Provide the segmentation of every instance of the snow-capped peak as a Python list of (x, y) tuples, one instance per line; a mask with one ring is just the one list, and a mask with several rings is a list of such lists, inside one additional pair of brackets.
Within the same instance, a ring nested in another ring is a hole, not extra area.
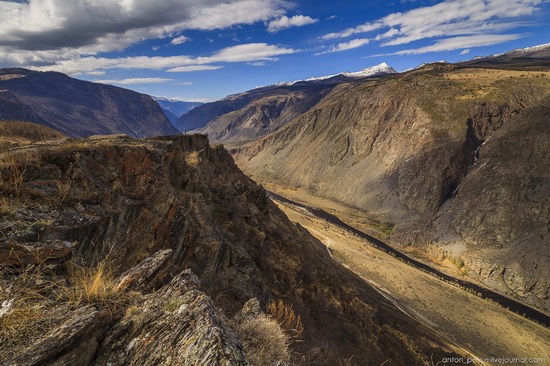
[(286, 82), (275, 84), (278, 85), (292, 85), (301, 82), (311, 82), (327, 80), (338, 76), (342, 76), (350, 78), (362, 78), (379, 75), (396, 73), (398, 72), (386, 63), (384, 61), (383, 63), (355, 72), (343, 72), (338, 74), (334, 74), (320, 77), (315, 77), (302, 80), (298, 80), (291, 82)]
[(375, 66), (369, 67), (357, 72), (345, 72), (341, 74), (345, 76), (357, 78), (372, 76), (382, 74), (392, 74), (398, 72), (386, 63), (384, 62)]
[(488, 56), (493, 58), (505, 55), (520, 55), (527, 54), (533, 52), (539, 51), (550, 48), (550, 43), (546, 43), (546, 44), (537, 45), (529, 47), (513, 49), (513, 50), (507, 52), (496, 54), (490, 56)]
[(179, 100), (169, 98), (165, 97), (154, 96), (150, 96), (156, 101), (160, 101), (173, 102), (179, 102)]

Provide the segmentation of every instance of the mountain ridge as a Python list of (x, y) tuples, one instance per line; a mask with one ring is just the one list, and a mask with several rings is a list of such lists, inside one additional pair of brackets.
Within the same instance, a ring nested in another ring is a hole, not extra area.
[[(175, 134), (179, 133), (171, 124), (158, 105), (150, 96), (114, 86), (94, 83), (75, 79), (59, 72), (40, 72), (22, 69), (0, 69), (0, 89), (5, 90), (15, 97), (10, 99), (12, 103), (19, 103), (19, 107), (15, 109), (11, 108), (10, 114), (6, 108), (1, 117), (4, 120), (20, 119), (25, 118), (32, 122), (40, 123), (73, 137), (82, 137), (99, 134), (117, 134), (122, 133), (135, 137)], [(26, 116), (17, 115), (18, 110), (27, 110)]]
[[(543, 117), (550, 98), (550, 62), (537, 58), (530, 61), (521, 56), (516, 66), (508, 59), (502, 64), (458, 64), (433, 64), (388, 78), (370, 79), (360, 82), (338, 84), (319, 103), (278, 130), (246, 143), (230, 140), (231, 152), (242, 169), (263, 182), (304, 189), (317, 196), (326, 197), (359, 209), (395, 225), (390, 237), (397, 246), (417, 245), (421, 248), (438, 247), (465, 261), (473, 276), (489, 287), (543, 309), (549, 309), (550, 283), (545, 273), (550, 270), (548, 224), (540, 215), (528, 215), (522, 221), (515, 218), (518, 206), (530, 212), (547, 212), (549, 203), (538, 191), (550, 185), (550, 177), (539, 169), (545, 163), (548, 149), (543, 142), (548, 133)], [(522, 192), (529, 200), (521, 198), (511, 192)], [(516, 251), (524, 253), (520, 258), (512, 254)], [(484, 192), (481, 200), (474, 192)], [(529, 161), (529, 153), (537, 158)], [(501, 143), (508, 140), (508, 149)], [(521, 150), (525, 155), (513, 153)]]

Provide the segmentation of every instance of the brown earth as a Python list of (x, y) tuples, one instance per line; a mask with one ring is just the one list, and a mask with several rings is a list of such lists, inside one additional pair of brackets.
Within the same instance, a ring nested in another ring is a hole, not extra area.
[[(242, 347), (225, 320), (236, 314), (249, 299), (258, 298), (263, 307), (273, 300), (282, 299), (300, 315), (305, 329), (299, 341), (292, 344), (293, 362), (298, 364), (333, 365), (350, 359), (357, 365), (379, 365), (385, 362), (398, 365), (425, 364), (431, 360), (464, 353), (432, 331), (406, 315), (355, 274), (332, 260), (323, 245), (301, 227), (294, 224), (268, 199), (264, 190), (238, 170), (229, 154), (220, 146), (211, 147), (203, 135), (192, 135), (139, 140), (118, 136), (51, 142), (45, 145), (25, 145), (2, 154), (2, 175), (0, 223), (1, 302), (15, 300), (14, 317), (2, 318), (2, 361), (22, 365), (69, 364), (125, 364), (129, 362), (187, 364), (189, 360), (235, 364), (242, 362)], [(96, 300), (73, 295), (88, 272), (107, 285)], [(195, 344), (192, 356), (186, 351), (189, 344)], [(200, 281), (202, 291), (191, 273), (182, 270), (191, 270)], [(193, 328), (199, 318), (204, 327)]]

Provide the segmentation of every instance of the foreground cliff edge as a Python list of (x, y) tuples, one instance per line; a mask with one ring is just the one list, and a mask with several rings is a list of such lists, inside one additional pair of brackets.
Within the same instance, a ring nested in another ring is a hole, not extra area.
[[(230, 155), (220, 146), (211, 147), (205, 135), (195, 135), (135, 140), (125, 136), (92, 137), (84, 140), (63, 139), (15, 146), (1, 151), (0, 291), (0, 359), (2, 364), (29, 365), (77, 364), (81, 365), (168, 364), (247, 364), (270, 358), (290, 364), (336, 364), (350, 360), (357, 364), (423, 364), (458, 354), (455, 347), (399, 311), (360, 278), (331, 260), (321, 243), (299, 226), (291, 223), (269, 199), (264, 189), (245, 176), (235, 165)], [(281, 304), (294, 314), (294, 323), (282, 330), (286, 337), (266, 325), (264, 312), (268, 304)], [(257, 347), (246, 324), (254, 319), (254, 329), (272, 329), (262, 339), (263, 345), (273, 341), (280, 349), (290, 342), (289, 354)]]

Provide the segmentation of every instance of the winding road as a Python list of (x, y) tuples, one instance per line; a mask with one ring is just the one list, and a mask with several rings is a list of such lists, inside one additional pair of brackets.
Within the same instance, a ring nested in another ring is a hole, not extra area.
[(470, 282), (455, 278), (436, 269), (414, 259), (399, 251), (378, 239), (359, 230), (347, 224), (337, 217), (319, 208), (310, 206), (290, 200), (272, 192), (268, 191), (268, 195), (272, 198), (278, 201), (296, 206), (306, 210), (315, 216), (349, 231), (358, 236), (370, 242), (372, 246), (401, 260), (411, 266), (421, 270), (451, 284), (474, 291), (479, 297), (491, 300), (507, 309), (534, 321), (538, 322), (546, 327), (550, 327), (550, 317), (540, 311), (500, 294)]

